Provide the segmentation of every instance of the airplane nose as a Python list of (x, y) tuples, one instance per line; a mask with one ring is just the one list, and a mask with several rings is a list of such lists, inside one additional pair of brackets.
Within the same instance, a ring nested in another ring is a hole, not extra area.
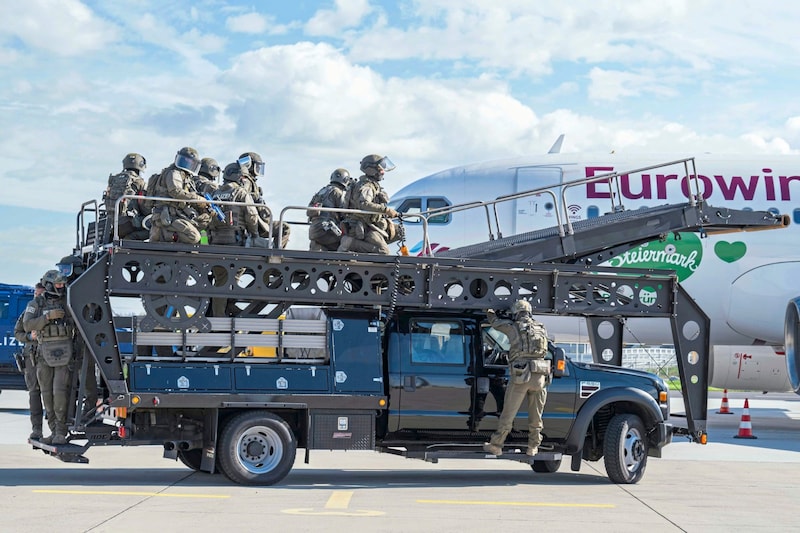
[(784, 315), (789, 298), (787, 298), (787, 287), (797, 287), (795, 295), (800, 295), (800, 288), (795, 280), (800, 279), (800, 261), (779, 262), (755, 268), (739, 276), (731, 285), (727, 321), (729, 326), (737, 332), (748, 337), (782, 345), (784, 341)]

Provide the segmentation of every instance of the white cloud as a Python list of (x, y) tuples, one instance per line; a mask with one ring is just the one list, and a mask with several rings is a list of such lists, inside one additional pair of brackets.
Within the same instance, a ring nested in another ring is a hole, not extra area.
[(315, 36), (329, 36), (336, 37), (340, 36), (343, 30), (360, 25), (362, 19), (373, 11), (368, 0), (335, 0), (335, 9), (319, 9), (306, 24), (304, 29), (307, 34)]
[(17, 2), (0, 2), (0, 38), (9, 37), (17, 38), (23, 43), (33, 49), (55, 54), (59, 56), (74, 56), (101, 50), (119, 38), (117, 26), (99, 18), (79, 0), (26, 0), (24, 9), (20, 9)]
[(241, 33), (258, 34), (266, 32), (267, 26), (267, 18), (260, 14), (254, 12), (245, 14), (228, 17), (225, 22), (225, 27), (231, 31)]

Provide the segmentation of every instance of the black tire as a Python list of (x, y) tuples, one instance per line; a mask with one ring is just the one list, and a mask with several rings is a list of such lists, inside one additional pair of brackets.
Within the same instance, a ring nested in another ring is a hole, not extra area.
[(236, 483), (248, 485), (272, 485), (282, 480), (290, 472), (295, 459), (297, 444), (295, 437), (288, 424), (281, 418), (267, 411), (258, 410), (240, 413), (229, 420), (225, 425), (220, 436), (217, 457), (222, 473)]
[(541, 473), (553, 473), (557, 471), (560, 467), (562, 460), (560, 458), (556, 460), (536, 460), (530, 465), (534, 472)]
[(613, 482), (619, 484), (635, 484), (643, 477), (647, 462), (649, 444), (647, 440), (644, 425), (638, 416), (631, 414), (621, 414), (613, 417), (609, 423), (606, 432), (603, 446), (604, 450), (604, 462), (608, 477)]

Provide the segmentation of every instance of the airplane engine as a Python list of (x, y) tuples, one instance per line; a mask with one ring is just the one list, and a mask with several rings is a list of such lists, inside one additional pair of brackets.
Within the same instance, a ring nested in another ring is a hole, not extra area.
[(800, 296), (790, 301), (786, 309), (784, 326), (786, 358), (787, 367), (792, 390), (800, 394), (800, 345), (797, 344), (800, 342)]
[[(709, 382), (712, 387), (737, 390), (753, 390), (767, 392), (785, 392), (792, 389), (787, 371), (787, 363), (788, 349), (786, 354), (778, 347), (762, 345), (728, 346), (713, 346), (713, 354), (709, 372)], [(797, 320), (794, 328), (798, 327)]]

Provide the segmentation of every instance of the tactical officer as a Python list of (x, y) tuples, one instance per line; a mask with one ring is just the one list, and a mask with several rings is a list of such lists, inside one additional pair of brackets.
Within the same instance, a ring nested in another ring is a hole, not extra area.
[(514, 419), (523, 401), (527, 398), (528, 426), (529, 434), (526, 452), (527, 456), (535, 456), (542, 439), (541, 432), (543, 427), (542, 416), (547, 394), (546, 386), (550, 371), (550, 361), (544, 359), (547, 352), (547, 335), (543, 324), (533, 319), (531, 315), (532, 308), (527, 300), (517, 300), (511, 308), (513, 319), (499, 319), (492, 309), (486, 311), (490, 326), (506, 335), (509, 340), (509, 380), (497, 429), (491, 436), (490, 441), (483, 445), (484, 450), (495, 455), (502, 455), (502, 447), (508, 434), (512, 428)]
[(213, 219), (209, 226), (210, 232), (210, 244), (218, 244), (227, 245), (231, 244), (244, 246), (247, 240), (258, 236), (258, 223), (259, 217), (254, 200), (242, 184), (242, 172), (238, 163), (231, 163), (225, 167), (223, 174), (223, 184), (212, 196), (214, 200), (219, 200), (227, 202), (240, 202), (247, 205), (240, 206), (223, 205), (219, 206), (226, 217), (224, 221)]
[[(83, 405), (81, 412), (84, 417), (93, 417), (96, 411), (98, 396), (98, 389), (95, 360), (90, 354), (82, 336), (76, 333), (73, 346), (75, 355), (74, 369), (80, 373), (85, 359), (86, 363), (86, 371), (84, 383), (84, 390)], [(82, 260), (73, 254), (62, 258), (56, 266), (68, 285), (77, 279), (85, 270)], [(79, 407), (82, 402), (78, 402)]]
[[(272, 233), (273, 245), (278, 247), (278, 237), (281, 226), (274, 220), (270, 209), (266, 206), (262, 189), (257, 183), (257, 179), (265, 174), (265, 163), (259, 154), (254, 152), (247, 152), (240, 155), (237, 160), (242, 172), (242, 184), (257, 205), (259, 216), (259, 236), (267, 238)], [(283, 223), (280, 247), (285, 248), (289, 240), (290, 230), (289, 224)]]
[(117, 200), (121, 197), (127, 195), (145, 196), (146, 192), (146, 187), (143, 174), (146, 169), (146, 159), (138, 153), (129, 153), (122, 159), (123, 171), (118, 174), (109, 175), (108, 184), (103, 196), (107, 215), (107, 224), (104, 242), (110, 242), (112, 235), (114, 220), (118, 214), (118, 233), (120, 238), (139, 240), (146, 240), (149, 236), (149, 231), (143, 227), (143, 220), (147, 214), (142, 200), (128, 198), (120, 201), (120, 210), (117, 214), (115, 210)]
[[(339, 247), (342, 234), (340, 223), (344, 217), (342, 213), (309, 209), (307, 214), (310, 225), (309, 229), (310, 251), (336, 251)], [(345, 208), (346, 192), (348, 188), (354, 181), (347, 170), (342, 168), (336, 168), (330, 176), (330, 183), (318, 191), (311, 199), (308, 207)]]
[(198, 175), (194, 177), (195, 188), (196, 192), (201, 195), (207, 194), (212, 194), (219, 187), (218, 183), (218, 179), (220, 175), (221, 168), (216, 160), (210, 157), (202, 158)]
[(37, 339), (37, 375), (51, 435), (40, 440), (48, 444), (65, 444), (67, 432), (66, 420), (71, 382), (70, 364), (73, 358), (73, 341), (75, 329), (71, 316), (66, 312), (65, 289), (66, 281), (57, 270), (49, 270), (41, 279), (46, 291), (33, 300), (26, 308), (23, 320), (23, 326), (26, 332)]
[(198, 209), (206, 209), (208, 205), (207, 201), (195, 192), (193, 180), (200, 168), (201, 162), (197, 151), (190, 147), (184, 147), (177, 152), (174, 163), (162, 171), (155, 183), (152, 191), (148, 191), (148, 195), (195, 202), (167, 202), (158, 200), (154, 201), (150, 234), (150, 242), (176, 242), (195, 244), (200, 242), (200, 230), (205, 228), (212, 218), (208, 212), (198, 213)]
[[(23, 348), (24, 366), (24, 376), (27, 389), (29, 393), (29, 406), (32, 431), (29, 438), (37, 440), (42, 438), (43, 418), (43, 408), (40, 388), (36, 374), (36, 365), (37, 361), (36, 354), (37, 343), (34, 332), (26, 332), (23, 325), (24, 313), (16, 321), (14, 333), (15, 338)], [(34, 298), (44, 293), (44, 285), (40, 282), (35, 285)]]
[(388, 157), (375, 154), (364, 156), (359, 166), (364, 173), (348, 192), (345, 208), (369, 211), (375, 214), (348, 214), (344, 223), (346, 234), (342, 236), (338, 251), (348, 251), (389, 254), (388, 243), (401, 239), (402, 228), (388, 219), (398, 217), (398, 212), (388, 206), (388, 196), (380, 184), (386, 172), (393, 170), (395, 166)]

